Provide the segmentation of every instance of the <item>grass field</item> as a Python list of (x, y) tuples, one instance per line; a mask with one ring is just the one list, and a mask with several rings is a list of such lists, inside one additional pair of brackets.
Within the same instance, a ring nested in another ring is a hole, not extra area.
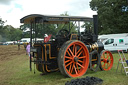
[[(11, 45), (9, 46), (0, 46), (0, 85), (65, 85), (65, 82), (70, 81), (72, 79), (76, 79), (74, 78), (67, 78), (63, 76), (60, 72), (56, 72), (50, 73), (46, 75), (41, 76), (40, 74), (41, 73), (36, 70), (36, 73), (34, 74), (33, 68), (31, 72), (30, 73), (29, 66), (29, 61), (28, 54), (27, 56), (23, 47), (21, 47), (20, 51), (17, 50), (17, 46), (13, 46)], [(116, 53), (113, 54), (114, 58), (114, 63), (113, 68), (109, 71), (100, 71), (100, 69), (96, 72), (90, 71), (90, 69), (88, 69), (88, 70), (84, 76), (80, 77), (81, 78), (88, 76), (92, 76), (97, 77), (103, 79), (103, 85), (128, 85), (128, 76), (125, 75), (124, 70), (121, 74), (121, 70), (119, 69), (117, 74), (116, 72), (117, 64), (119, 59), (119, 55)], [(126, 54), (125, 54), (128, 60), (128, 53)]]

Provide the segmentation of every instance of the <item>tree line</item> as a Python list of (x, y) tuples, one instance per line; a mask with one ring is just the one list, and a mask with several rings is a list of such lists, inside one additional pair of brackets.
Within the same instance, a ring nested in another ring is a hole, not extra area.
[(99, 26), (98, 28), (99, 34), (106, 34), (113, 33), (111, 34), (118, 33), (128, 33), (128, 0), (91, 0), (90, 4), (90, 8), (94, 11), (97, 11), (98, 15), (98, 20)]
[(1, 19), (3, 18), (0, 18), (0, 42), (11, 41), (16, 41), (20, 39), (21, 39), (22, 35), (22, 30), (21, 30), (18, 28), (14, 28), (14, 27), (10, 25), (6, 25), (6, 26), (3, 24), (7, 23)]

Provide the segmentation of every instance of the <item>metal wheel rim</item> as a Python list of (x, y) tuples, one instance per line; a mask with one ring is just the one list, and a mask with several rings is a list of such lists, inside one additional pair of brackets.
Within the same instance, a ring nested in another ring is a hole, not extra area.
[(89, 54), (87, 48), (83, 43), (79, 42), (74, 42), (70, 44), (67, 48), (64, 55), (64, 66), (67, 73), (68, 74), (72, 77), (76, 77), (81, 76), (86, 72), (89, 64)]
[(112, 68), (113, 64), (113, 56), (110, 51), (104, 51), (101, 56), (101, 68), (106, 71), (110, 70)]

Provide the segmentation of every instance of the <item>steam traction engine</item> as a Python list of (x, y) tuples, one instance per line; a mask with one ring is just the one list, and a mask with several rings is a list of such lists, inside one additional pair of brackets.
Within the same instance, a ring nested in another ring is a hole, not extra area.
[[(72, 16), (51, 16), (35, 14), (31, 14), (31, 15), (26, 16), (21, 19), (20, 22), (25, 24), (29, 24), (30, 26), (30, 30), (31, 36), (30, 40), (31, 50), (31, 56), (33, 56), (34, 59), (32, 61), (31, 57), (30, 57), (30, 71), (31, 69), (31, 64), (33, 61), (36, 65), (37, 70), (45, 74), (46, 73), (47, 73), (59, 70), (63, 75), (70, 77), (77, 77), (81, 76), (85, 74), (88, 68), (89, 68), (93, 71), (97, 71), (100, 66), (101, 71), (102, 70), (104, 70), (106, 71), (111, 69), (113, 65), (113, 57), (110, 51), (104, 50), (104, 47), (102, 43), (97, 41), (98, 33), (97, 29), (98, 24), (97, 19), (97, 15), (94, 15), (93, 18), (84, 17)], [(55, 36), (54, 39), (50, 39), (51, 35), (45, 38), (43, 42), (42, 41), (38, 41), (38, 35), (42, 33), (44, 31), (39, 29), (46, 29), (46, 26), (44, 25), (51, 25), (49, 24), (54, 24), (55, 27), (58, 27), (58, 24), (65, 24), (62, 26), (68, 26), (68, 29), (63, 27), (58, 32)], [(92, 32), (90, 31), (80, 32), (80, 27), (81, 21), (84, 22), (88, 21), (93, 22), (94, 26), (94, 30)], [(78, 32), (75, 33), (71, 32), (72, 27), (77, 28)], [(78, 26), (72, 26), (71, 28), (71, 24), (75, 24)]]

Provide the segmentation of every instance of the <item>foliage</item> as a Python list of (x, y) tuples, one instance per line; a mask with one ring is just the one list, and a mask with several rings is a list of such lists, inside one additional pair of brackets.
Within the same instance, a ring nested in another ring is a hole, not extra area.
[(1, 39), (0, 37), (0, 42), (11, 41), (16, 41), (20, 39), (21, 39), (22, 33), (22, 31), (21, 30), (17, 28), (17, 29), (13, 27), (10, 25), (8, 25), (4, 26), (5, 21), (2, 20), (2, 18), (0, 18), (0, 33)]
[(98, 23), (99, 21), (99, 28), (98, 26), (99, 34), (117, 33), (121, 33), (128, 32), (128, 15), (127, 17), (128, 13), (128, 4), (127, 0), (93, 0), (90, 2), (90, 6), (93, 11), (97, 11), (99, 20)]
[(93, 30), (94, 26), (93, 28), (93, 23), (91, 22), (84, 22), (84, 24), (80, 27), (85, 28), (87, 28), (83, 31), (87, 31), (92, 32), (95, 30)]

